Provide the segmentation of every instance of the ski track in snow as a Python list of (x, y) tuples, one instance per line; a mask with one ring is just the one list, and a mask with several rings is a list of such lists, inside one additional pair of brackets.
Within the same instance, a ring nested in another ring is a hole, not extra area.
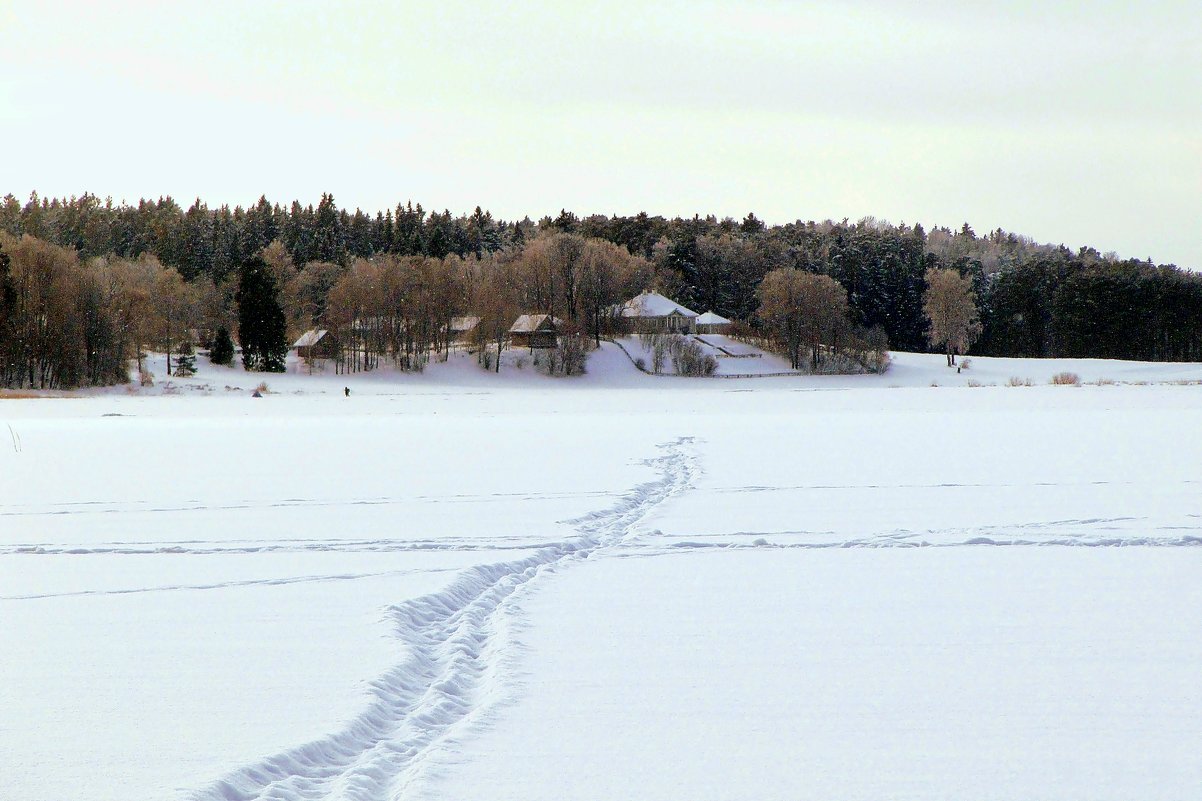
[[(883, 548), (954, 547), (991, 545), (1110, 547), (1137, 546), (1173, 547), (1202, 545), (1202, 525), (1168, 525), (1139, 517), (1070, 519), (941, 529), (899, 530), (849, 538), (832, 531), (804, 530), (749, 531), (679, 534), (656, 533), (658, 538), (677, 541), (657, 546), (662, 550), (679, 549), (769, 547), (778, 548)], [(767, 537), (802, 539), (802, 541), (768, 542)], [(657, 545), (647, 542), (647, 550), (654, 550)], [(751, 544), (741, 540), (756, 538)], [(1157, 534), (1143, 533), (1151, 529)]]
[(524, 492), (469, 494), (415, 495), (411, 496), (334, 499), (291, 498), (285, 499), (246, 499), (223, 503), (215, 503), (194, 499), (167, 506), (155, 505), (148, 501), (138, 500), (104, 501), (100, 500), (33, 504), (5, 504), (6, 510), (0, 512), (0, 517), (29, 517), (97, 514), (160, 513), (201, 512), (290, 508), (306, 508), (395, 505), (417, 501), (424, 503), (488, 503), (510, 501), (530, 502), (569, 499), (609, 497), (605, 491), (586, 491), (533, 493)]
[(500, 537), (492, 539), (446, 537), (438, 540), (302, 540), (268, 543), (237, 541), (207, 542), (191, 541), (186, 542), (126, 543), (115, 542), (92, 545), (59, 544), (55, 545), (17, 544), (0, 548), (0, 554), (55, 555), (209, 555), (320, 552), (346, 552), (479, 551), (530, 550), (555, 546), (554, 542), (527, 542), (518, 537)]
[(469, 568), (444, 590), (390, 607), (386, 612), (407, 652), (404, 660), (373, 682), (368, 707), (339, 732), (244, 767), (192, 795), (198, 801), (310, 801), (333, 798), (361, 801), (420, 797), (423, 773), (434, 767), (440, 747), (484, 723), (492, 708), (499, 704), (498, 688), (506, 661), (505, 647), (513, 624), (513, 598), (536, 577), (631, 539), (638, 524), (662, 502), (690, 487), (699, 471), (689, 437), (662, 446), (664, 454), (648, 463), (659, 470), (659, 478), (638, 486), (612, 508), (575, 520), (579, 536), (544, 547), (528, 558)]
[(281, 586), (296, 584), (323, 583), (418, 574), (428, 575), (433, 573), (456, 572), (462, 569), (457, 567), (403, 569), (375, 572), (300, 576), (260, 579), (237, 580), (204, 584), (180, 584), (118, 589), (82, 590), (37, 594), (0, 596), (0, 601), (20, 601), (70, 597), (122, 595), (180, 591), (199, 591), (248, 587)]
[(676, 550), (680, 551), (714, 549), (830, 549), (871, 548), (875, 549), (898, 548), (941, 548), (983, 546), (1132, 547), (1191, 547), (1202, 546), (1202, 536), (1190, 535), (1172, 538), (1139, 536), (1122, 537), (1030, 539), (980, 536), (957, 541), (935, 542), (924, 540), (898, 540), (887, 538), (872, 538), (815, 542), (773, 543), (765, 540), (774, 532), (766, 532), (752, 543), (734, 542), (706, 542), (687, 540), (673, 543), (665, 547), (648, 546), (640, 553), (633, 551), (623, 555), (635, 556), (664, 554)]

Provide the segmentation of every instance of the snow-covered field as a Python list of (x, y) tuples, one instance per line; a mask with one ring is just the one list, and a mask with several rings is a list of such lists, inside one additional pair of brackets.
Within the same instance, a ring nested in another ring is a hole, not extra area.
[[(420, 374), (254, 376), (204, 364), (198, 377), (168, 381), (160, 362), (153, 389), (116, 388), (82, 397), (0, 400), (0, 800), (9, 801), (212, 799), (961, 799), (1182, 799), (1198, 797), (1202, 774), (1202, 450), (1202, 365), (976, 359), (959, 375), (936, 356), (900, 354), (886, 376), (704, 380), (645, 376), (608, 344), (579, 379), (552, 379), (507, 363), (500, 375), (483, 373), (461, 354)], [(1102, 385), (1048, 386), (1065, 369)], [(270, 392), (249, 397), (263, 377)]]

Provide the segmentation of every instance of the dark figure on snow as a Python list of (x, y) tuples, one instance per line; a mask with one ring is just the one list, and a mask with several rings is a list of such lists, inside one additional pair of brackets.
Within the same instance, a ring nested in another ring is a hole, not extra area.
[(345, 397), (349, 397), (350, 393), (349, 387), (344, 387), (344, 395)]

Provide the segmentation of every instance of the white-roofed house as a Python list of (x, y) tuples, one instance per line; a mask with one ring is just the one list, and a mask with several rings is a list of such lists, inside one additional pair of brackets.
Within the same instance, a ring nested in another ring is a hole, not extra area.
[(520, 316), (509, 329), (510, 340), (512, 347), (526, 347), (532, 350), (537, 349), (548, 349), (557, 347), (559, 331), (562, 321), (547, 314), (526, 314)]
[(709, 334), (726, 334), (733, 321), (711, 311), (707, 311), (696, 318), (696, 329), (698, 333)]
[(636, 334), (665, 332), (692, 333), (695, 329), (698, 314), (657, 292), (645, 291), (622, 305), (621, 317), (626, 320), (631, 332)]

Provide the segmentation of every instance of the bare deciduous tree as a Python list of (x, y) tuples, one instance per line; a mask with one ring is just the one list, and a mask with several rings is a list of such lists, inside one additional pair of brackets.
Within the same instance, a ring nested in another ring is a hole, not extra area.
[[(520, 290), (510, 266), (493, 257), (487, 257), (477, 262), (473, 285), (472, 304), (475, 312), (481, 319), (474, 332), (481, 364), (487, 368), (491, 362), (498, 373), (501, 354), (508, 339), (509, 328), (520, 313)], [(495, 346), (495, 363), (490, 351)]]
[(924, 295), (923, 309), (930, 326), (928, 338), (932, 346), (944, 346), (948, 366), (954, 366), (956, 355), (966, 353), (981, 333), (982, 327), (979, 319), (971, 281), (954, 270), (933, 268), (926, 271), (927, 290)]
[(790, 269), (776, 269), (766, 274), (757, 293), (760, 303), (759, 313), (790, 360), (793, 370), (801, 367), (801, 353), (803, 346), (809, 346), (811, 368), (817, 370), (821, 361), (821, 348), (824, 343), (835, 351), (849, 329), (847, 295), (842, 286), (831, 277)]

